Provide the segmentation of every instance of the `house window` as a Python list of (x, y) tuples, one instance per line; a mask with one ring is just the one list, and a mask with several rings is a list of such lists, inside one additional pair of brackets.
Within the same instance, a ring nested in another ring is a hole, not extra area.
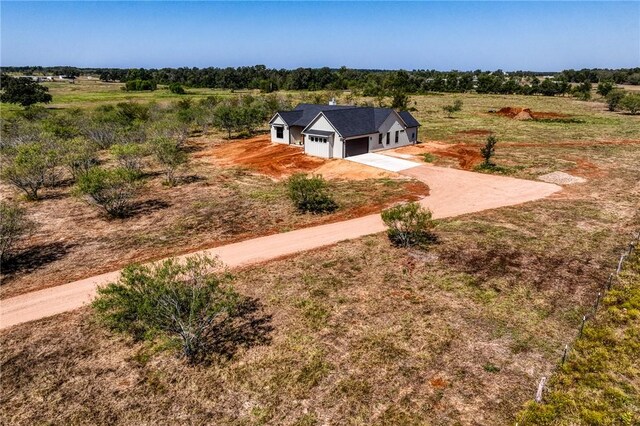
[(386, 141), (388, 146), (390, 143), (390, 132), (387, 132), (386, 137)]
[(381, 132), (379, 135), (379, 142), (377, 143), (382, 144), (383, 144), (383, 135)]
[(411, 135), (411, 139), (414, 140), (415, 138), (415, 132), (412, 132)]
[(396, 131), (395, 134), (395, 143), (397, 144), (399, 141), (399, 131)]
[(284, 135), (283, 130), (285, 129), (281, 126), (276, 126), (276, 138), (281, 139), (283, 139)]

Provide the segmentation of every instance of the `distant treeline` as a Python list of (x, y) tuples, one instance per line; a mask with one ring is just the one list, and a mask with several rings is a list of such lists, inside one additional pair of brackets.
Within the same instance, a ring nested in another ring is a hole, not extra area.
[[(230, 68), (194, 68), (130, 69), (101, 68), (47, 67), (4, 67), (2, 72), (14, 72), (26, 75), (64, 75), (69, 76), (94, 75), (105, 81), (150, 81), (156, 84), (178, 84), (193, 88), (248, 89), (259, 89), (265, 93), (280, 90), (343, 90), (348, 89), (360, 91), (363, 95), (376, 96), (380, 88), (403, 90), (408, 93), (435, 92), (456, 92), (475, 91), (483, 93), (563, 94), (569, 92), (569, 83), (595, 83), (607, 81), (619, 84), (640, 84), (640, 68), (620, 69), (599, 69), (565, 70), (561, 72), (534, 72), (526, 71), (504, 72), (500, 70), (491, 72), (478, 70), (472, 71), (453, 71), (445, 72), (432, 70), (395, 71), (352, 69), (344, 67), (338, 69), (324, 68), (270, 69), (263, 65)], [(544, 76), (553, 78), (539, 78)]]

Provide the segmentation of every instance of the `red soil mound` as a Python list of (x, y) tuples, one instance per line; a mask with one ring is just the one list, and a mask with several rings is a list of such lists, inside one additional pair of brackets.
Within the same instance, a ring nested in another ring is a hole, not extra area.
[(457, 159), (460, 167), (468, 171), (478, 164), (483, 160), (479, 148), (468, 146), (464, 144), (457, 144), (443, 149), (434, 150), (433, 153), (439, 156), (444, 157)]
[(515, 119), (523, 120), (536, 119), (559, 118), (565, 118), (570, 116), (563, 114), (551, 112), (533, 112), (530, 108), (510, 107), (505, 107), (496, 112), (497, 114), (503, 116)]

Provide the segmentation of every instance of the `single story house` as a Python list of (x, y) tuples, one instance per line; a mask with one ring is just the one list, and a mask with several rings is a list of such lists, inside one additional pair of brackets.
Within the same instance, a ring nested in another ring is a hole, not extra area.
[(400, 112), (387, 108), (362, 107), (338, 105), (299, 104), (293, 111), (278, 111), (270, 121), (271, 142), (303, 146), (305, 153), (325, 158), (343, 158), (380, 150), (415, 144), (417, 140), (419, 123), (409, 112), (404, 111)]

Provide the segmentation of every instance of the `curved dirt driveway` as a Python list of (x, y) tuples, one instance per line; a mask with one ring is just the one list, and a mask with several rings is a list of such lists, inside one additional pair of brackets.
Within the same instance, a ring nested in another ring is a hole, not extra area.
[[(559, 186), (552, 184), (492, 175), (469, 172), (454, 169), (423, 165), (400, 172), (425, 182), (430, 188), (430, 195), (419, 202), (432, 210), (434, 218), (448, 217), (527, 202), (546, 197), (560, 190)], [(198, 252), (203, 254), (216, 255), (229, 267), (237, 267), (274, 259), (284, 256), (333, 244), (343, 240), (356, 238), (386, 230), (379, 213), (355, 219), (262, 237)], [(117, 279), (119, 270), (73, 282), (21, 295), (0, 302), (0, 329), (79, 308), (93, 299), (97, 287)]]

